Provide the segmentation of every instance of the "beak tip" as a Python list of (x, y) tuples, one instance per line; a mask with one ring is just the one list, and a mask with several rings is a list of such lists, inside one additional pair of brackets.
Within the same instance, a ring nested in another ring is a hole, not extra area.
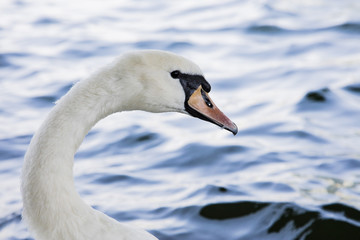
[(230, 127), (225, 127), (225, 129), (233, 133), (234, 137), (238, 132), (238, 129), (236, 124), (232, 122), (232, 126)]

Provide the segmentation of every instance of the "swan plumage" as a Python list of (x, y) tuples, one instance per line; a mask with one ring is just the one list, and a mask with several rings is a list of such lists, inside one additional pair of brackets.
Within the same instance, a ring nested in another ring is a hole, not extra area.
[(192, 62), (182, 57), (168, 52), (153, 50), (144, 50), (125, 54), (93, 74), (88, 78), (77, 83), (56, 104), (32, 139), (26, 154), (22, 171), (21, 191), (23, 200), (23, 217), (27, 224), (32, 235), (39, 240), (88, 240), (92, 239), (97, 240), (123, 239), (130, 240), (148, 240), (157, 238), (145, 231), (119, 222), (92, 208), (81, 199), (74, 186), (73, 171), (73, 164), (74, 156), (85, 136), (98, 121), (115, 112), (135, 110), (142, 110), (150, 112), (176, 112), (185, 113), (216, 124), (236, 134), (238, 128), (216, 106), (209, 97), (210, 85), (205, 79), (199, 67)]

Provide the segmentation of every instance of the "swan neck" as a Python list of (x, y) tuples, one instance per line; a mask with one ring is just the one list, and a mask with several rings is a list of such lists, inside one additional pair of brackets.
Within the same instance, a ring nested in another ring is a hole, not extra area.
[[(111, 98), (107, 98), (100, 94), (92, 94), (88, 85), (92, 81), (85, 81), (77, 84), (60, 100), (50, 113), (33, 138), (26, 154), (22, 174), (22, 182), (21, 187), (24, 206), (23, 211), (23, 217), (27, 221), (29, 228), (38, 239), (46, 239), (63, 239), (63, 234), (67, 232), (71, 235), (71, 229), (75, 228), (74, 224), (90, 224), (87, 219), (97, 219), (99, 213), (84, 203), (75, 189), (73, 177), (73, 166), (74, 156), (81, 143), (88, 132), (99, 120), (116, 111), (121, 111), (121, 109), (113, 109), (105, 106), (111, 106)], [(103, 218), (110, 219), (104, 215)]]

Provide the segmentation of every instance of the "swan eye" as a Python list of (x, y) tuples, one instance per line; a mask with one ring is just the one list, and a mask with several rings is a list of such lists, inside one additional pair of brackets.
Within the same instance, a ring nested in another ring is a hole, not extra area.
[(171, 73), (171, 77), (175, 79), (179, 78), (181, 73), (179, 72), (181, 71), (176, 70), (172, 72)]

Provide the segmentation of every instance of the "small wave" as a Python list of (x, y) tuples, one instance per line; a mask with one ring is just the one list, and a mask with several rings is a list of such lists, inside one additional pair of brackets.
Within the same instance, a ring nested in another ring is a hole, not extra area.
[(352, 84), (345, 87), (343, 88), (346, 90), (352, 93), (356, 94), (360, 94), (360, 83), (356, 83), (358, 84)]
[(282, 132), (278, 132), (273, 134), (273, 135), (283, 137), (293, 137), (297, 139), (304, 139), (317, 143), (327, 143), (327, 140), (320, 137), (314, 135), (306, 131), (300, 130), (293, 130), (295, 131)]
[(76, 48), (70, 48), (62, 52), (62, 54), (64, 58), (77, 59), (86, 58), (91, 57), (95, 55), (95, 52), (87, 50), (80, 49)]
[[(207, 205), (201, 208), (199, 214), (203, 217), (210, 220), (218, 220), (239, 219), (235, 222), (227, 222), (227, 224), (238, 224), (238, 227), (241, 228), (240, 220), (246, 217), (246, 222), (253, 221), (251, 225), (257, 225), (257, 229), (256, 233), (252, 232), (252, 236), (236, 236), (244, 238), (249, 237), (253, 239), (267, 239), (275, 237), (278, 239), (342, 239), (345, 235), (347, 239), (359, 239), (360, 233), (360, 211), (354, 208), (340, 203), (336, 203), (320, 206), (317, 210), (307, 209), (293, 203), (252, 202), (248, 201), (240, 202), (218, 203)], [(344, 219), (344, 215), (349, 219)], [(247, 224), (242, 224), (245, 228)], [(231, 235), (231, 233), (226, 233), (226, 235)]]
[(57, 24), (59, 23), (59, 21), (53, 18), (49, 17), (43, 17), (41, 18), (40, 18), (33, 23), (33, 24), (38, 25), (42, 25)]
[(18, 69), (22, 67), (16, 64), (12, 61), (15, 58), (25, 58), (30, 56), (30, 54), (25, 53), (13, 52), (10, 52), (6, 53), (0, 53), (0, 68), (7, 68)]
[(329, 172), (335, 174), (345, 174), (346, 172), (353, 171), (359, 171), (360, 169), (360, 160), (356, 159), (342, 159), (338, 160), (330, 162), (322, 163), (316, 167), (319, 171), (324, 171)]
[(22, 136), (17, 136), (13, 138), (0, 139), (0, 160), (3, 160), (17, 158), (24, 156), (25, 150), (27, 146), (30, 142), (32, 136), (30, 135), (24, 135)]
[(186, 49), (192, 47), (193, 45), (192, 43), (183, 41), (184, 42), (173, 42), (169, 43), (167, 47), (165, 48), (168, 50), (182, 49)]
[(330, 212), (334, 212), (339, 214), (343, 214), (346, 217), (355, 221), (360, 222), (360, 211), (357, 210), (349, 206), (339, 203), (334, 203), (330, 204), (324, 205), (323, 204), (322, 209), (326, 210)]
[(247, 196), (250, 194), (245, 191), (241, 189), (240, 190), (238, 186), (230, 185), (225, 187), (216, 185), (208, 184), (191, 192), (184, 197), (186, 199), (192, 199), (193, 197), (202, 196), (206, 196), (206, 198), (216, 197), (220, 195), (221, 197), (224, 193), (228, 196), (232, 195), (235, 196)]
[(297, 105), (297, 109), (300, 111), (311, 111), (315, 110), (317, 111), (325, 108), (333, 104), (334, 95), (332, 91), (328, 88), (323, 88), (318, 90), (312, 91), (307, 92), (305, 95), (300, 101)]
[[(176, 167), (177, 171), (186, 171), (198, 169), (202, 169), (204, 165), (205, 167), (210, 165), (214, 166), (214, 171), (219, 172), (228, 172), (230, 167), (223, 164), (225, 158), (232, 155), (240, 154), (246, 152), (248, 148), (241, 146), (234, 145), (226, 146), (211, 146), (199, 144), (188, 144), (179, 150), (177, 156), (170, 158), (168, 158), (152, 167), (157, 168), (169, 168)], [(177, 162), (176, 166), (174, 166), (174, 162)]]
[(7, 215), (1, 218), (0, 219), (0, 230), (1, 230), (8, 225), (14, 222), (20, 222), (21, 220), (21, 213), (19, 212), (14, 212), (12, 213)]
[(348, 23), (344, 23), (337, 25), (328, 27), (320, 28), (311, 28), (294, 29), (294, 30), (272, 25), (256, 25), (250, 26), (246, 29), (248, 33), (270, 34), (282, 34), (293, 33), (298, 34), (296, 33), (308, 34), (316, 32), (327, 31), (336, 31), (345, 33), (356, 34), (360, 34), (360, 23), (352, 22), (346, 22)]
[(30, 104), (39, 108), (46, 107), (50, 107), (54, 106), (55, 102), (62, 96), (67, 92), (68, 92), (73, 85), (72, 84), (68, 84), (70, 85), (67, 85), (57, 89), (50, 94), (49, 95), (45, 95), (33, 97), (29, 99), (27, 99), (27, 104)]
[(282, 183), (279, 183), (267, 181), (268, 182), (257, 182), (252, 184), (252, 187), (255, 189), (259, 189), (259, 190), (263, 189), (265, 190), (275, 192), (273, 193), (280, 192), (294, 192), (294, 189), (290, 186), (286, 184)]
[(120, 185), (133, 186), (138, 184), (141, 185), (150, 184), (154, 182), (141, 178), (133, 176), (120, 174), (115, 174), (105, 173), (107, 174), (101, 173), (97, 173), (99, 174), (95, 174), (85, 175), (82, 177), (87, 178), (93, 178), (92, 183), (94, 183), (102, 185), (116, 184), (117, 185), (122, 184)]
[(345, 23), (338, 25), (327, 28), (327, 29), (339, 31), (349, 33), (360, 34), (360, 23), (352, 22), (349, 22)]
[(0, 68), (7, 67), (11, 66), (12, 64), (8, 61), (4, 55), (5, 54), (0, 54)]
[(281, 131), (280, 131), (276, 128), (279, 128), (285, 124), (279, 122), (277, 123), (272, 123), (264, 124), (247, 129), (240, 131), (241, 136), (247, 135), (254, 136), (271, 136), (284, 138), (289, 137), (289, 138), (302, 139), (317, 143), (326, 143), (328, 142), (324, 139), (309, 132), (303, 130)]
[(51, 96), (47, 95), (48, 96), (39, 96), (31, 98), (31, 103), (32, 105), (38, 107), (36, 108), (46, 107), (50, 107), (54, 105), (54, 104), (57, 99), (55, 96)]
[(293, 31), (287, 29), (272, 25), (253, 25), (255, 26), (251, 26), (246, 29), (247, 32), (252, 33), (270, 34), (278, 34), (289, 33)]
[(270, 123), (262, 124), (261, 125), (246, 129), (241, 131), (241, 135), (262, 135), (270, 133), (272, 130), (284, 125), (284, 123), (278, 122), (274, 123)]
[(194, 45), (190, 42), (182, 41), (174, 41), (176, 42), (171, 41), (165, 42), (167, 41), (161, 41), (163, 42), (157, 41), (138, 41), (140, 42), (136, 42), (134, 45), (135, 48), (144, 49), (162, 49), (170, 51), (178, 50), (182, 49), (186, 49), (191, 47)]
[[(150, 132), (138, 126), (133, 126), (128, 129), (121, 129), (123, 130), (113, 132), (109, 137), (108, 135), (108, 141), (101, 142), (94, 146), (88, 149), (83, 149), (76, 153), (76, 157), (83, 158), (105, 156), (112, 156), (120, 154), (132, 153), (138, 151), (143, 151), (151, 149), (156, 147), (162, 144), (166, 139), (163, 135), (156, 133)], [(97, 132), (93, 132), (94, 135), (91, 137), (97, 138), (96, 133)]]
[(245, 202), (226, 203), (222, 203), (210, 204), (200, 209), (200, 215), (208, 219), (224, 220), (226, 219), (237, 218), (253, 214), (266, 207), (270, 205), (270, 203), (263, 203), (249, 202), (243, 201)]
[(328, 89), (323, 89), (320, 91), (316, 91), (307, 93), (306, 95), (306, 99), (314, 102), (325, 102), (326, 100), (325, 94), (324, 93), (328, 92)]

